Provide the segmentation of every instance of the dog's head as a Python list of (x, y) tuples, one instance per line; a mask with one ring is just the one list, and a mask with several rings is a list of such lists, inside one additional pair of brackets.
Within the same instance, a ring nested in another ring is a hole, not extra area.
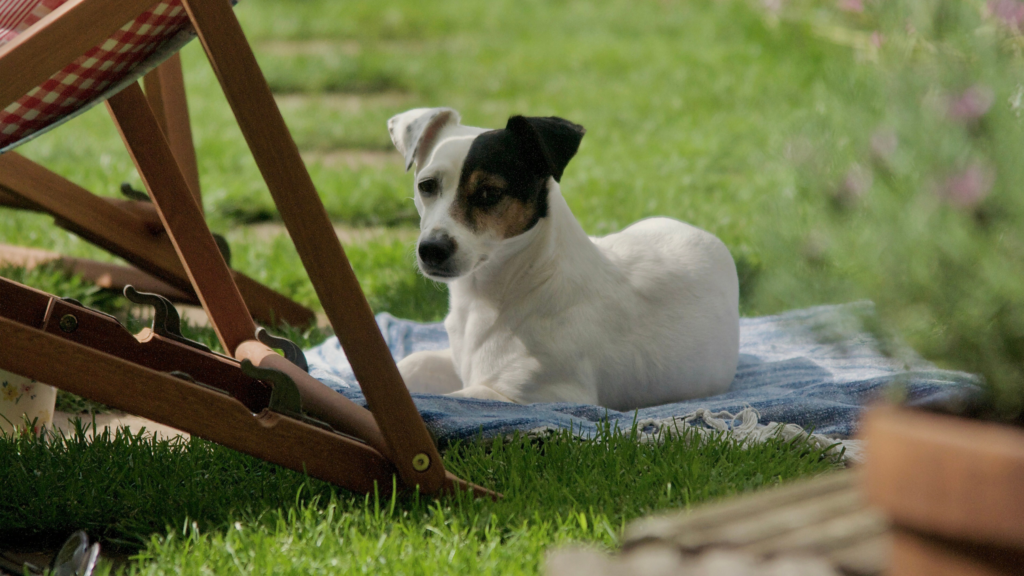
[(585, 132), (583, 127), (558, 117), (511, 117), (504, 129), (488, 130), (460, 125), (459, 113), (447, 108), (409, 110), (390, 119), (388, 125), (393, 143), (404, 156), (407, 170), (415, 165), (415, 204), (421, 218), (421, 231), (417, 248), (418, 263), (424, 274), (435, 280), (448, 281), (470, 273), (490, 258), (504, 243), (529, 231), (548, 214), (548, 178), (559, 181), (566, 166), (576, 152)]

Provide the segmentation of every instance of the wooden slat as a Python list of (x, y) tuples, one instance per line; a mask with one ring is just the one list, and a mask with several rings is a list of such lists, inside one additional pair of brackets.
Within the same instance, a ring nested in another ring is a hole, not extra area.
[(624, 537), (623, 555), (655, 546), (668, 546), (687, 557), (715, 549), (729, 550), (763, 559), (791, 555), (816, 556), (827, 560), (846, 574), (872, 576), (880, 575), (888, 564), (891, 546), (888, 524), (881, 512), (868, 506), (860, 489), (860, 476), (854, 471), (843, 471), (773, 489), (702, 506), (690, 512), (640, 520), (627, 527)]
[[(115, 319), (102, 314), (97, 314), (71, 303), (56, 299), (50, 303), (46, 321), (39, 327), (44, 331), (61, 338), (148, 368), (162, 372), (181, 371), (197, 379), (227, 392), (253, 412), (258, 412), (269, 405), (270, 389), (267, 385), (242, 373), (238, 362), (223, 356), (194, 349), (184, 344), (153, 333), (151, 329), (145, 328), (137, 335), (132, 334)], [(73, 315), (77, 320), (77, 328), (71, 332), (65, 332), (59, 325), (59, 319), (66, 315)]]
[(163, 92), (160, 80), (159, 67), (157, 67), (143, 77), (143, 85), (146, 97), (161, 129), (166, 137), (167, 132), (167, 125), (163, 99)]
[(191, 290), (177, 257), (167, 239), (150, 233), (142, 220), (13, 151), (0, 155), (0, 184), (14, 193), (38, 205), (57, 219), (62, 226), (105, 249), (156, 275), (179, 289)]
[(888, 524), (882, 514), (876, 509), (863, 507), (856, 510), (833, 516), (817, 517), (809, 516), (807, 522), (752, 541), (738, 549), (757, 555), (764, 556), (782, 553), (801, 553), (829, 555), (838, 550), (843, 550), (866, 541), (873, 541), (888, 531)]
[(103, 200), (127, 212), (139, 220), (145, 229), (150, 233), (156, 235), (164, 235), (163, 226), (152, 203), (144, 201), (112, 198), (108, 198), (104, 197)]
[(376, 451), (364, 444), (267, 411), (255, 416), (243, 405), (231, 397), (137, 365), (0, 317), (0, 368), (43, 382), (121, 410), (156, 421), (257, 457), (353, 490), (370, 493), (376, 485), (381, 491), (389, 492), (394, 467)]
[(732, 498), (703, 506), (691, 511), (648, 517), (630, 524), (627, 528), (624, 537), (626, 547), (640, 543), (647, 539), (668, 540), (692, 538), (694, 533), (727, 525), (794, 504), (798, 504), (812, 498), (829, 497), (836, 494), (846, 493), (857, 486), (858, 479), (852, 474), (826, 474), (812, 481), (796, 483), (752, 495)]
[[(52, 296), (44, 292), (4, 279), (0, 279), (0, 315), (10, 320), (29, 326), (38, 328), (43, 325)], [(0, 342), (4, 336), (0, 334)]]
[(883, 534), (873, 537), (844, 548), (831, 551), (828, 557), (834, 565), (839, 566), (850, 576), (874, 576), (886, 573), (887, 566), (891, 563), (892, 553), (892, 536), (890, 530)]
[(863, 498), (854, 490), (850, 490), (826, 495), (751, 515), (741, 520), (735, 520), (726, 524), (701, 530), (679, 531), (671, 541), (684, 550), (697, 550), (713, 545), (723, 545), (732, 547), (748, 545), (777, 535), (782, 532), (794, 530), (804, 526), (819, 523), (836, 516), (850, 513), (863, 507)]
[(69, 0), (12, 40), (0, 48), (0, 110), (4, 109), (93, 47), (105, 40), (113, 33), (155, 4), (155, 0)]
[[(228, 0), (183, 0), (185, 6), (233, 111), (320, 300), (350, 362), (371, 409), (392, 450), (399, 473), (407, 483), (420, 485), (422, 490), (431, 494), (445, 485), (445, 473), (438, 453), (403, 382), (315, 188)], [(419, 454), (426, 454), (432, 464), (423, 472), (416, 471), (411, 461)]]
[[(191, 284), (152, 206), (148, 204), (107, 199), (97, 196), (15, 152), (0, 154), (0, 183), (9, 193), (53, 215), (58, 225), (105, 249), (184, 292), (193, 294)], [(307, 326), (316, 320), (312, 311), (273, 291), (239, 272), (233, 271), (233, 276), (254, 317), (272, 326), (283, 321), (295, 326)], [(153, 234), (154, 218), (160, 234)]]
[(161, 79), (167, 126), (167, 139), (194, 196), (202, 209), (200, 182), (196, 152), (192, 133), (180, 55), (176, 54), (158, 68)]
[(173, 301), (192, 304), (199, 303), (193, 293), (182, 291), (136, 268), (86, 259), (67, 257), (55, 252), (32, 248), (0, 244), (0, 266), (15, 266), (31, 269), (43, 264), (54, 263), (102, 288), (116, 290), (122, 290), (126, 285), (131, 285), (140, 291), (160, 294)]
[(42, 211), (39, 206), (17, 195), (11, 193), (4, 188), (0, 188), (0, 206), (30, 211)]
[(202, 209), (202, 204), (198, 169), (190, 122), (180, 55), (175, 54), (144, 77), (144, 85), (147, 98), (191, 191)]
[(224, 349), (233, 355), (240, 344), (254, 337), (256, 327), (216, 243), (164, 137), (139, 84), (134, 83), (109, 99), (108, 107), (173, 245), (197, 295)]
[(709, 539), (732, 545), (747, 545), (778, 537), (781, 532), (793, 531), (809, 525), (825, 523), (837, 517), (854, 514), (864, 509), (864, 500), (858, 490), (850, 490), (809, 499), (755, 515), (743, 521), (734, 521), (729, 525), (709, 530)]

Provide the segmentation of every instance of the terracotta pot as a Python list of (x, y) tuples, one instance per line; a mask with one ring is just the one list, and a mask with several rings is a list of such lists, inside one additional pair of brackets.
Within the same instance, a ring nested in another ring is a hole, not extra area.
[(883, 509), (893, 525), (894, 545), (890, 572), (891, 576), (995, 575), (1024, 574), (1024, 428), (895, 407), (879, 407), (868, 411), (862, 424), (862, 436), (866, 440), (865, 481), (868, 500)]

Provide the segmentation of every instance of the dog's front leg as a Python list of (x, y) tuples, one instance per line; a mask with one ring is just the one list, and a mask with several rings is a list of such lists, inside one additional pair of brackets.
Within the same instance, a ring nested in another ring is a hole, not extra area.
[(463, 387), (461, 379), (456, 372), (452, 358), (451, 349), (415, 352), (398, 362), (398, 368), (407, 387), (410, 392), (434, 394), (444, 394), (459, 390)]

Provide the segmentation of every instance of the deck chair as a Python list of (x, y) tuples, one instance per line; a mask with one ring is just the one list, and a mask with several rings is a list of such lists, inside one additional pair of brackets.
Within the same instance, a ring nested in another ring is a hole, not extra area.
[[(430, 494), (461, 489), (480, 495), (497, 495), (449, 474), (409, 394), (241, 28), (229, 0), (41, 0), (53, 9), (0, 48), (0, 111), (32, 106), (48, 88), (69, 80), (68, 67), (94, 65), (99, 52), (116, 46), (163, 25), (155, 50), (180, 47), (180, 38), (194, 34), (199, 38), (319, 298), (363, 390), (369, 411), (308, 376), (295, 346), (260, 333), (206, 222), (185, 174), (139, 82), (112, 79), (117, 92), (102, 95), (151, 198), (153, 208), (228, 357), (215, 354), (181, 338), (171, 326), (166, 302), (149, 296), (158, 313), (153, 327), (132, 336), (114, 319), (70, 301), (0, 279), (0, 367), (357, 491), (389, 490), (392, 484)], [(3, 169), (28, 182), (41, 174), (17, 157)], [(284, 358), (270, 346), (284, 349)]]
[[(198, 169), (189, 120), (180, 58), (174, 51), (193, 36), (181, 7), (176, 11), (153, 13), (133, 30), (123, 30), (118, 43), (108, 50), (94, 49), (94, 66), (85, 66), (86, 58), (60, 78), (53, 78), (32, 97), (25, 97), (0, 114), (0, 206), (45, 212), (54, 216), (56, 224), (134, 264), (137, 268), (51, 255), (43, 259), (38, 252), (27, 255), (22, 248), (0, 245), (0, 264), (32, 266), (43, 261), (56, 261), (102, 287), (120, 289), (126, 284), (144, 285), (178, 302), (199, 304), (190, 283), (155, 212), (145, 195), (131, 190), (136, 199), (117, 200), (95, 196), (58, 175), (9, 150), (68, 121), (151, 69), (144, 77), (146, 95), (194, 196), (201, 205)], [(253, 316), (264, 323), (306, 326), (315, 320), (314, 312), (240, 273), (232, 272)], [(0, 5), (0, 45), (11, 40), (61, 2), (52, 0), (11, 0)], [(105, 71), (97, 62), (112, 63)], [(64, 83), (70, 77), (78, 77), (78, 82)], [(151, 26), (142, 34), (137, 33), (145, 25)]]

